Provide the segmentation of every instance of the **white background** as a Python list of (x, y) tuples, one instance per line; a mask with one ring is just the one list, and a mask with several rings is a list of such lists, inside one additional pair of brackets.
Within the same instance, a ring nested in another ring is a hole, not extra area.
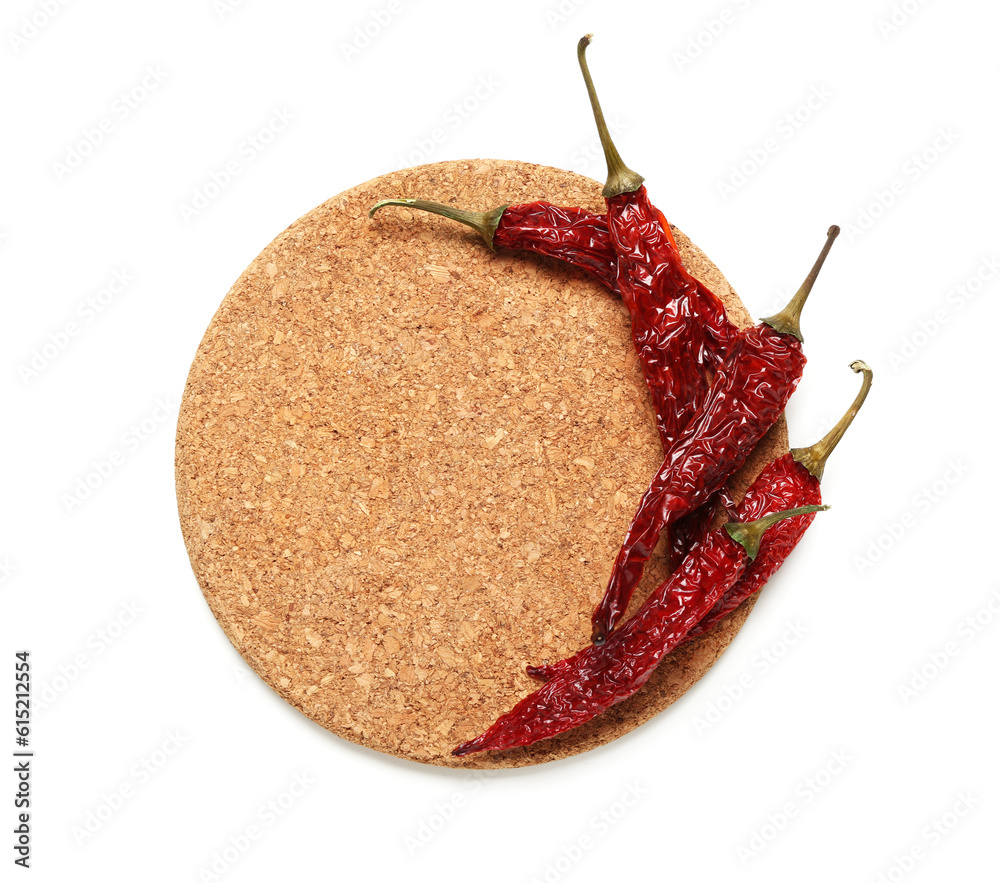
[[(33, 668), (32, 878), (39, 880), (604, 880), (613, 878), (846, 881), (976, 879), (993, 862), (1000, 790), (995, 719), (1000, 593), (995, 564), (995, 352), (998, 238), (997, 5), (984, 2), (707, 0), (682, 3), (398, 0), (361, 4), (191, 0), (169, 4), (9, 0), (0, 14), (3, 140), (0, 193), (4, 490), (0, 544), (0, 662), (8, 698), (0, 698), (0, 750), (13, 753), (14, 651), (30, 649)], [(336, 739), (285, 704), (243, 664), (204, 604), (180, 538), (173, 484), (173, 433), (186, 374), (204, 330), (230, 285), (263, 247), (292, 221), (342, 189), (405, 165), (475, 157), (519, 159), (604, 177), (574, 48), (583, 33), (595, 33), (589, 62), (625, 162), (645, 175), (652, 199), (719, 264), (753, 313), (766, 316), (798, 285), (832, 222), (844, 227), (803, 320), (810, 366), (787, 414), (793, 443), (811, 444), (844, 409), (859, 385), (847, 363), (864, 357), (877, 372), (868, 405), (828, 466), (823, 493), (832, 505), (767, 592), (737, 640), (701, 683), (658, 719), (597, 752), (540, 767), (475, 777), (386, 757)], [(15, 807), (0, 797), (0, 862), (12, 868)], [(223, 188), (207, 186), (235, 159), (239, 171)], [(205, 191), (214, 195), (197, 214), (183, 209)], [(72, 499), (88, 476), (97, 487), (85, 501)]]

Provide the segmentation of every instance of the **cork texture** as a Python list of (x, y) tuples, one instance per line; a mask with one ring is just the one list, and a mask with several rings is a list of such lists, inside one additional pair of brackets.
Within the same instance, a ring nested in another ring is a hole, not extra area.
[[(589, 641), (590, 620), (631, 517), (662, 456), (648, 395), (630, 339), (628, 315), (620, 300), (580, 271), (527, 254), (490, 251), (474, 232), (442, 218), (390, 207), (369, 220), (367, 210), (380, 198), (417, 196), (477, 210), (538, 199), (604, 211), (598, 182), (564, 171), (512, 161), (474, 160), (438, 163), (388, 174), (334, 197), (292, 224), (253, 261), (226, 296), (202, 340), (188, 378), (177, 425), (176, 478), (181, 527), (196, 577), (213, 614), (248, 664), (282, 697), (330, 732), (373, 749), (419, 762), (460, 767), (517, 767), (569, 756), (607, 743), (660, 713), (701, 678), (731, 641), (751, 608), (748, 603), (714, 631), (670, 655), (640, 692), (582, 728), (524, 749), (451, 758), (452, 747), (477, 734), (537, 686), (523, 667), (567, 657)], [(679, 231), (674, 230), (687, 266), (723, 298), (732, 320), (744, 326), (751, 320), (717, 268)], [(766, 437), (731, 486), (738, 495), (769, 459), (788, 449), (783, 422)], [(661, 544), (633, 601), (633, 609), (669, 572)]]

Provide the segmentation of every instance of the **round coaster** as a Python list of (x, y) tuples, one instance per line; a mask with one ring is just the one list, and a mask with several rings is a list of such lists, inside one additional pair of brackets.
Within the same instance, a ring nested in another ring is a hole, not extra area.
[[(626, 527), (662, 455), (646, 387), (630, 339), (628, 314), (619, 300), (580, 271), (523, 253), (491, 252), (474, 232), (441, 218), (394, 207), (368, 219), (368, 208), (384, 197), (421, 197), (475, 209), (542, 199), (604, 212), (600, 184), (569, 172), (517, 162), (476, 160), (438, 163), (384, 175), (336, 196), (295, 222), (262, 251), (230, 290), (204, 336), (188, 378), (177, 427), (176, 478), (182, 532), (201, 589), (225, 633), (255, 671), (285, 699), (332, 733), (382, 752), (422, 762), (460, 767), (514, 767), (560, 758), (605, 744), (652, 717), (678, 698), (711, 666), (745, 620), (749, 604), (712, 632), (671, 654), (639, 693), (578, 730), (521, 750), (453, 759), (449, 753), (537, 687), (523, 667), (566, 657), (589, 641), (591, 610), (602, 593)], [(681, 233), (674, 231), (688, 267), (722, 297), (733, 320), (745, 326), (751, 319), (717, 269)], [(767, 436), (733, 484), (736, 493), (787, 445), (783, 422)], [(651, 561), (634, 605), (669, 573), (664, 554)]]

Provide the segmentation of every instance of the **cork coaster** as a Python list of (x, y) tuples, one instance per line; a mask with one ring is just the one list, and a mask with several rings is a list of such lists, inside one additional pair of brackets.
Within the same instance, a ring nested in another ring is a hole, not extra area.
[[(590, 616), (639, 499), (662, 457), (652, 411), (629, 334), (629, 318), (620, 300), (580, 271), (526, 254), (489, 251), (473, 231), (432, 215), (392, 207), (369, 219), (366, 211), (380, 198), (417, 196), (477, 209), (540, 199), (604, 212), (599, 183), (565, 171), (511, 161), (476, 160), (437, 163), (376, 178), (327, 201), (291, 225), (255, 259), (228, 293), (204, 336), (190, 372), (177, 424), (176, 479), (182, 531), (199, 585), (225, 633), (254, 670), (286, 700), (332, 733), (382, 752), (422, 762), (460, 767), (516, 767), (564, 757), (608, 743), (665, 709), (705, 673), (743, 625), (749, 604), (711, 633), (670, 655), (641, 691), (582, 728), (524, 749), (452, 759), (449, 752), (537, 687), (523, 667), (565, 658), (590, 640)], [(681, 233), (675, 232), (688, 267), (722, 297), (733, 320), (745, 326), (750, 318), (718, 270)], [(770, 458), (788, 449), (783, 422), (762, 443), (733, 485), (737, 494)], [(669, 573), (664, 554), (653, 559), (633, 606)]]

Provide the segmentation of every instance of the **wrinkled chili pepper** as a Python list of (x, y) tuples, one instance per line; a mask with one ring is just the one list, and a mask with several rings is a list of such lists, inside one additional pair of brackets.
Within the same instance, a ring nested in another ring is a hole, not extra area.
[[(705, 336), (694, 313), (693, 303), (710, 303), (714, 314), (717, 297), (685, 269), (678, 253), (666, 248), (650, 289), (656, 296), (634, 298), (629, 308), (640, 313), (639, 321), (632, 320), (633, 340), (651, 396), (662, 446), (666, 449), (673, 443), (708, 386), (711, 373), (724, 354), (722, 348), (737, 332), (725, 321), (726, 334)], [(618, 257), (612, 246), (607, 218), (577, 208), (556, 206), (543, 201), (499, 207), (490, 211), (476, 212), (422, 199), (386, 199), (371, 207), (369, 215), (387, 206), (399, 206), (430, 212), (457, 221), (477, 231), (489, 247), (520, 249), (562, 260), (587, 271), (613, 293), (620, 294)], [(698, 370), (697, 352), (709, 357), (709, 366)], [(687, 341), (694, 334), (699, 342), (693, 347)], [(685, 351), (694, 349), (694, 362)]]
[(684, 436), (670, 449), (644, 495), (615, 562), (607, 588), (593, 615), (593, 642), (602, 643), (622, 615), (663, 528), (705, 503), (743, 462), (756, 443), (777, 420), (800, 379), (805, 363), (799, 326), (800, 313), (839, 230), (835, 225), (828, 231), (826, 243), (804, 283), (783, 311), (740, 333), (723, 364), (719, 368), (699, 412), (688, 426)]
[(386, 199), (375, 204), (369, 211), (369, 218), (385, 206), (402, 206), (432, 213), (457, 221), (477, 231), (491, 249), (499, 248), (520, 249), (561, 260), (588, 272), (611, 291), (618, 293), (616, 256), (612, 248), (606, 219), (581, 208), (557, 206), (544, 201), (513, 205), (504, 205), (489, 211), (471, 211), (423, 199)]
[[(820, 483), (827, 460), (851, 424), (864, 402), (871, 387), (872, 370), (865, 362), (858, 360), (849, 365), (857, 373), (863, 373), (862, 387), (851, 406), (838, 423), (819, 441), (809, 447), (795, 449), (771, 462), (761, 473), (737, 507), (737, 520), (744, 521), (754, 520), (766, 512), (781, 508), (821, 504)], [(776, 525), (767, 548), (751, 562), (735, 585), (721, 596), (709, 613), (691, 630), (682, 643), (706, 632), (762, 587), (799, 540), (815, 516), (806, 516)]]
[[(819, 441), (810, 447), (795, 449), (771, 461), (761, 472), (746, 492), (738, 506), (730, 503), (727, 508), (730, 518), (737, 522), (751, 522), (770, 513), (802, 506), (821, 505), (820, 483), (827, 460), (850, 426), (864, 402), (871, 387), (872, 370), (865, 362), (858, 360), (849, 365), (857, 373), (864, 373), (862, 387), (849, 409), (833, 428)], [(721, 595), (712, 608), (675, 646), (680, 646), (710, 629), (740, 605), (744, 600), (757, 592), (776, 571), (814, 519), (814, 513), (803, 517), (785, 520), (775, 524), (759, 554), (748, 564), (739, 579)], [(527, 667), (527, 672), (533, 679), (548, 680), (567, 667), (570, 659), (558, 663)]]
[(607, 177), (603, 191), (611, 243), (617, 259), (617, 287), (631, 315), (631, 333), (657, 413), (665, 449), (676, 441), (699, 409), (713, 377), (735, 339), (738, 330), (729, 322), (722, 302), (688, 273), (681, 260), (670, 227), (662, 213), (650, 201), (641, 176), (625, 165), (609, 133), (586, 60), (586, 50), (592, 35), (586, 35), (578, 42), (577, 55), (607, 165)]
[(589, 35), (578, 43), (578, 55), (608, 166), (608, 178), (603, 191), (608, 211), (606, 219), (577, 208), (560, 208), (546, 202), (502, 206), (480, 213), (422, 199), (384, 199), (371, 208), (370, 216), (386, 205), (406, 206), (442, 215), (477, 230), (490, 247), (520, 248), (561, 259), (590, 272), (609, 289), (620, 294), (631, 315), (632, 338), (653, 403), (661, 443), (666, 451), (677, 439), (703, 399), (713, 375), (737, 333), (717, 296), (685, 270), (667, 220), (650, 202), (641, 177), (624, 165), (607, 128), (584, 57)]
[(560, 734), (587, 721), (636, 692), (646, 682), (665, 654), (670, 651), (740, 577), (750, 560), (769, 551), (771, 526), (783, 519), (806, 515), (825, 507), (811, 506), (771, 513), (751, 523), (729, 524), (710, 534), (690, 552), (679, 569), (643, 604), (642, 608), (603, 645), (588, 645), (570, 658), (547, 668), (554, 674), (541, 688), (520, 701), (481, 735), (454, 748), (455, 757), (487, 749), (505, 749), (526, 745)]

